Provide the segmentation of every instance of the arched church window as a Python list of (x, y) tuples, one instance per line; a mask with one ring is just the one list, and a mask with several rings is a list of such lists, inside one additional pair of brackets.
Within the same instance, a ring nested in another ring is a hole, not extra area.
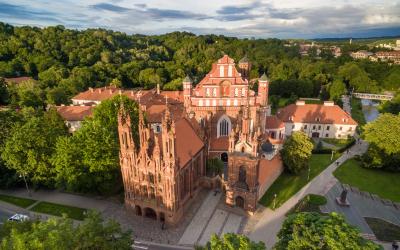
[(228, 117), (227, 116), (222, 116), (218, 122), (217, 127), (217, 137), (226, 136), (228, 136), (230, 132), (231, 127), (231, 123)]
[(227, 129), (228, 131), (228, 123), (224, 118), (220, 124), (220, 136), (227, 136), (228, 132)]
[(213, 96), (216, 97), (217, 93), (217, 89), (215, 88), (213, 88)]

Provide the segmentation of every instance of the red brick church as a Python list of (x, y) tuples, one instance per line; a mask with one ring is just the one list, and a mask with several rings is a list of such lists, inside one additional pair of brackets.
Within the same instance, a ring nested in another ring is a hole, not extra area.
[(183, 80), (183, 92), (170, 92), (155, 90), (131, 96), (139, 103), (139, 131), (140, 145), (135, 145), (131, 132), (129, 116), (121, 109), (119, 114), (120, 160), (125, 192), (125, 205), (137, 214), (157, 219), (173, 225), (179, 222), (188, 206), (210, 177), (206, 176), (206, 159), (218, 157), (226, 164), (220, 186), (226, 191), (226, 204), (240, 207), (251, 213), (256, 210), (257, 202), (272, 183), (284, 169), (278, 153), (283, 138), (270, 138), (270, 130), (278, 130), (282, 127), (280, 123), (269, 124), (270, 116), (270, 108), (268, 104), (268, 79), (264, 74), (259, 80), (257, 92), (250, 89), (248, 76), (252, 65), (245, 57), (236, 65), (233, 59), (226, 55), (212, 65), (211, 70), (195, 87), (188, 76)]

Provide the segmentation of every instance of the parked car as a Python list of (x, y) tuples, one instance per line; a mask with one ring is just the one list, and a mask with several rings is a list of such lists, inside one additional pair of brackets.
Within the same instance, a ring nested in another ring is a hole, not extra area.
[(9, 218), (8, 221), (12, 221), (21, 222), (26, 221), (30, 219), (29, 216), (21, 214), (15, 214)]

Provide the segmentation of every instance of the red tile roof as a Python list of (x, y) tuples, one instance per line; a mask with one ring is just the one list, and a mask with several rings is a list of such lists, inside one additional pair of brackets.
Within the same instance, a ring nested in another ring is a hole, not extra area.
[(283, 108), (277, 112), (277, 117), (284, 122), (303, 123), (339, 124), (346, 125), (357, 125), (357, 122), (348, 114), (342, 109), (336, 105), (312, 104), (305, 104), (301, 105), (291, 104)]
[(33, 80), (33, 78), (29, 77), (16, 77), (14, 78), (5, 78), (5, 81), (8, 83), (12, 83), (10, 82), (18, 84), (22, 82), (22, 81)]
[(210, 151), (227, 151), (229, 147), (229, 137), (227, 136), (222, 136), (224, 137), (215, 138), (217, 137), (211, 138), (210, 143)]
[[(161, 123), (162, 118), (166, 109), (166, 107), (165, 103), (161, 104), (154, 104), (148, 107), (145, 112), (146, 114), (146, 118), (147, 122), (152, 123)], [(171, 114), (171, 117), (176, 121), (182, 118), (184, 114), (184, 108), (182, 104), (168, 104), (168, 107)]]
[(94, 107), (95, 106), (58, 106), (56, 107), (57, 111), (64, 120), (69, 121), (83, 121), (86, 116), (91, 116), (93, 111)]
[(175, 126), (176, 136), (176, 154), (179, 159), (180, 167), (184, 167), (191, 159), (196, 154), (204, 147), (204, 144), (195, 131), (191, 124), (185, 117), (176, 122)]
[(271, 115), (273, 116), (267, 116), (266, 119), (266, 129), (276, 129), (284, 127), (284, 123), (275, 115)]

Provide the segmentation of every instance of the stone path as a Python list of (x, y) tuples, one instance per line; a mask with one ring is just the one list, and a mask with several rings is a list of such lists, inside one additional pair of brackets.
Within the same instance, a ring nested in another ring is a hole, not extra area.
[(240, 229), (242, 221), (244, 216), (236, 214), (231, 211), (229, 211), (222, 206), (218, 206), (221, 201), (222, 194), (220, 193), (214, 196), (214, 192), (210, 192), (203, 204), (200, 208), (187, 228), (179, 241), (179, 245), (205, 245), (213, 234), (221, 235), (229, 232), (238, 233)]
[(350, 150), (349, 154), (345, 153), (338, 159), (339, 165), (334, 162), (329, 166), (319, 175), (312, 180), (305, 186), (287, 201), (282, 206), (275, 210), (271, 210), (270, 208), (266, 208), (251, 218), (251, 220), (258, 220), (255, 222), (250, 221), (248, 224), (252, 227), (246, 227), (244, 231), (248, 235), (251, 240), (265, 242), (267, 248), (272, 248), (276, 242), (278, 233), (286, 217), (286, 213), (302, 199), (302, 198), (311, 193), (324, 195), (338, 182), (332, 173), (344, 162), (348, 159), (354, 157), (354, 155), (360, 155), (364, 153), (368, 147), (366, 142), (361, 141), (361, 144), (354, 145)]
[(375, 200), (370, 197), (366, 196), (353, 192), (349, 191), (347, 197), (350, 203), (350, 207), (342, 207), (336, 204), (335, 198), (339, 196), (342, 191), (342, 188), (340, 184), (336, 184), (326, 195), (327, 199), (327, 204), (321, 207), (321, 211), (326, 213), (331, 212), (336, 212), (341, 213), (345, 216), (347, 221), (351, 224), (358, 227), (364, 233), (373, 233), (366, 222), (365, 223), (364, 217), (370, 217), (382, 219), (384, 220), (400, 226), (400, 211), (394, 207), (390, 205), (386, 205), (382, 203), (380, 199)]

